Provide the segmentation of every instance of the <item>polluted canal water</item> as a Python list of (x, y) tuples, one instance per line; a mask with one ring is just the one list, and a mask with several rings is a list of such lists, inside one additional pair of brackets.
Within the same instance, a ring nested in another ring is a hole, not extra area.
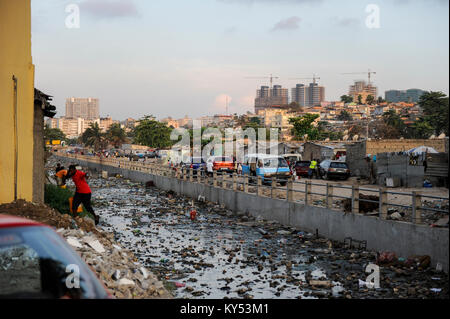
[[(153, 271), (171, 290), (175, 298), (287, 298), (396, 298), (407, 297), (405, 282), (415, 279), (419, 286), (429, 282), (432, 274), (418, 274), (412, 278), (396, 278), (394, 270), (389, 270), (382, 278), (386, 288), (374, 289), (359, 286), (360, 279), (366, 280), (366, 265), (375, 261), (375, 253), (347, 247), (343, 244), (273, 222), (243, 215), (239, 216), (216, 204), (198, 201), (182, 196), (118, 178), (111, 177), (107, 179), (90, 179), (93, 192), (94, 206), (101, 219), (100, 227), (114, 234), (116, 240), (133, 252), (140, 262)], [(426, 287), (422, 295), (416, 297), (432, 297)]]

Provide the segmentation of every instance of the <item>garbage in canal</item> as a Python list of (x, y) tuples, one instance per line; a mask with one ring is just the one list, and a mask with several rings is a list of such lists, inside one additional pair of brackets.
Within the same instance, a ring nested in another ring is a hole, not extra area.
[(396, 263), (398, 260), (396, 254), (393, 252), (381, 252), (383, 253), (379, 254), (377, 261), (377, 264), (382, 265), (387, 265)]
[(176, 282), (175, 285), (177, 288), (182, 288), (186, 286), (184, 283), (182, 283)]
[(197, 212), (194, 210), (193, 209), (190, 213), (190, 218), (193, 222), (196, 218)]
[[(318, 230), (313, 229), (311, 233), (304, 230), (284, 226), (279, 223), (246, 213), (239, 215), (218, 204), (208, 202), (204, 197), (198, 196), (194, 200), (171, 191), (166, 191), (153, 187), (147, 188), (145, 183), (139, 184), (109, 176), (108, 180), (92, 179), (94, 207), (102, 219), (101, 229), (112, 234), (123, 250), (104, 246), (107, 251), (112, 248), (115, 254), (132, 253), (139, 265), (133, 265), (133, 272), (116, 266), (109, 269), (109, 280), (116, 285), (122, 278), (134, 281), (134, 289), (146, 286), (139, 283), (148, 281), (141, 268), (148, 269), (149, 278), (155, 275), (171, 292), (175, 298), (250, 298), (280, 298), (284, 299), (305, 298), (441, 298), (448, 298), (448, 275), (431, 268), (410, 267), (405, 266), (406, 260), (386, 266), (394, 260), (388, 253), (377, 255), (366, 250), (366, 243), (358, 245), (358, 241), (353, 239), (348, 245), (319, 236)], [(367, 279), (366, 266), (377, 261), (388, 262), (381, 267), (380, 289), (359, 288), (359, 280)], [(111, 278), (116, 270), (120, 270), (120, 277), (117, 281)], [(443, 288), (440, 293), (431, 292), (430, 287)], [(195, 220), (191, 219), (191, 213), (195, 210)], [(440, 277), (439, 282), (431, 278)]]

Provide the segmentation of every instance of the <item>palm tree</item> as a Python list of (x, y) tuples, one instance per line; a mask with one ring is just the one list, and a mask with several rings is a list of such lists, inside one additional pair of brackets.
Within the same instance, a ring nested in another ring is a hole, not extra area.
[(127, 140), (126, 136), (125, 131), (120, 125), (119, 123), (115, 123), (110, 126), (106, 133), (106, 140), (116, 148), (120, 148), (122, 144), (124, 144)]
[(358, 98), (358, 104), (361, 105), (362, 103), (362, 95), (358, 95), (357, 100)]
[(91, 124), (89, 128), (84, 132), (81, 138), (81, 141), (87, 146), (93, 147), (95, 151), (98, 151), (102, 149), (105, 145), (106, 144), (105, 135), (101, 130), (97, 122)]

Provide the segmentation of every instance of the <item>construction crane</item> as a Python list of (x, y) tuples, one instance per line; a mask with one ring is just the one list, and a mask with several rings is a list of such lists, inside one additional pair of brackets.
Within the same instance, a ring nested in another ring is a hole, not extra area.
[(312, 78), (289, 78), (289, 80), (310, 80), (312, 79), (314, 84), (316, 84), (316, 80), (320, 80), (320, 77), (317, 77), (314, 73)]
[(371, 84), (371, 76), (372, 74), (376, 74), (376, 72), (372, 71), (369, 68), (368, 72), (362, 72), (346, 73), (342, 73), (342, 75), (360, 74), (368, 74), (368, 84)]
[(273, 79), (279, 79), (279, 77), (273, 76), (271, 73), (269, 77), (246, 77), (246, 79), (270, 79), (270, 87), (272, 90), (273, 86)]

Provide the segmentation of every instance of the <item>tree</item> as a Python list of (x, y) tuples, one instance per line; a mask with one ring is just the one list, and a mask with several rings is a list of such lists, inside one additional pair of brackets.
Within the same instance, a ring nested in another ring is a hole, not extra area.
[(49, 125), (46, 124), (44, 128), (44, 139), (45, 141), (50, 140), (62, 140), (60, 141), (66, 140), (66, 136), (60, 129), (56, 128), (50, 128)]
[(386, 102), (380, 95), (377, 100), (378, 104), (380, 104)]
[(409, 138), (418, 139), (428, 139), (433, 134), (435, 130), (434, 129), (428, 122), (423, 119), (419, 119), (419, 120), (415, 122), (412, 126), (407, 128), (408, 136)]
[(386, 125), (391, 126), (396, 129), (399, 133), (400, 135), (404, 135), (406, 132), (406, 126), (403, 121), (397, 113), (393, 110), (389, 110), (389, 111), (384, 113), (383, 116), (383, 121)]
[(127, 138), (126, 137), (125, 130), (117, 123), (115, 123), (110, 126), (105, 135), (108, 142), (116, 148), (121, 148), (122, 144), (126, 142)]
[(369, 136), (381, 139), (397, 139), (401, 137), (402, 135), (400, 131), (396, 128), (393, 126), (389, 125), (382, 121), (379, 121), (375, 123), (375, 134)]
[(313, 140), (317, 140), (319, 136), (319, 130), (312, 125), (320, 116), (316, 114), (311, 114), (309, 113), (299, 117), (289, 119), (289, 122), (293, 125), (293, 129), (292, 133), (299, 139), (303, 139), (303, 137), (307, 134), (309, 139)]
[(146, 116), (140, 120), (139, 125), (135, 129), (135, 135), (134, 142), (141, 145), (158, 148), (163, 148), (170, 147), (173, 143), (170, 139), (172, 129), (165, 124), (154, 120), (152, 116)]
[(374, 96), (370, 95), (368, 95), (366, 99), (366, 103), (369, 105), (373, 105), (375, 101), (375, 100)]
[(449, 114), (449, 101), (448, 96), (441, 92), (427, 92), (421, 96), (418, 103), (423, 110), (423, 115), (422, 119), (428, 123), (434, 130), (435, 135), (439, 135), (444, 132), (448, 137), (449, 133), (449, 124), (448, 120)]
[(358, 95), (358, 104), (360, 104), (361, 106), (362, 102), (362, 96), (360, 95)]
[(345, 111), (343, 111), (338, 115), (337, 119), (340, 121), (351, 121), (353, 120), (352, 116), (349, 112), (344, 110)]
[(352, 103), (353, 101), (353, 97), (349, 95), (342, 95), (340, 99), (341, 99), (341, 102), (348, 103)]
[(75, 145), (79, 144), (80, 140), (79, 138), (71, 138), (73, 139), (68, 139), (66, 140), (67, 144), (67, 145), (71, 146), (69, 145)]
[(105, 135), (101, 130), (101, 129), (96, 121), (90, 125), (90, 127), (82, 134), (81, 138), (81, 142), (85, 145), (91, 147), (93, 147), (95, 151), (98, 151), (104, 148), (107, 144), (107, 140), (105, 139)]

